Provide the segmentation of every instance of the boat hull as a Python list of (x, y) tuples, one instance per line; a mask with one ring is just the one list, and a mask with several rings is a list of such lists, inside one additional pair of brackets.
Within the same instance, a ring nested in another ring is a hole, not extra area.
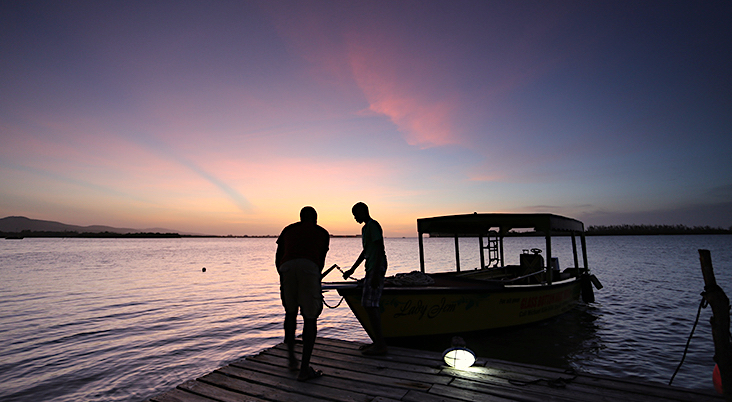
[[(412, 287), (408, 288), (392, 287), (385, 288), (380, 303), (382, 330), (385, 338), (397, 338), (462, 333), (520, 326), (552, 318), (572, 309), (578, 302), (581, 291), (580, 280), (572, 279), (549, 285), (523, 286), (509, 286), (497, 288)], [(368, 334), (372, 336), (372, 328), (365, 310), (361, 305), (361, 296), (362, 288), (360, 287), (338, 288), (338, 292), (345, 300)]]

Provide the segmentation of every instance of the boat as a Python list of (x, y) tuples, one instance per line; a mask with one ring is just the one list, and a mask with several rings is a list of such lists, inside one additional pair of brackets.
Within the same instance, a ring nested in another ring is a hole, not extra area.
[[(602, 286), (588, 269), (584, 224), (578, 220), (553, 214), (472, 213), (468, 214), (422, 218), (417, 220), (420, 270), (387, 278), (380, 302), (383, 334), (387, 341), (437, 335), (460, 334), (528, 325), (553, 318), (572, 309), (579, 303), (580, 295), (585, 302), (594, 302), (593, 284), (599, 290)], [(453, 237), (455, 247), (455, 268), (427, 273), (425, 265), (425, 235), (432, 237)], [(366, 312), (361, 305), (362, 284), (357, 282), (323, 282), (323, 290), (336, 290), (345, 301), (368, 334), (372, 336), (371, 327)], [(544, 250), (539, 249), (523, 250), (516, 265), (505, 264), (504, 237), (515, 235), (545, 236)], [(460, 264), (460, 238), (478, 237), (480, 266), (465, 271)], [(559, 261), (553, 256), (555, 243), (560, 237), (571, 244), (574, 265), (559, 271)], [(581, 254), (577, 246), (577, 236), (580, 240)]]

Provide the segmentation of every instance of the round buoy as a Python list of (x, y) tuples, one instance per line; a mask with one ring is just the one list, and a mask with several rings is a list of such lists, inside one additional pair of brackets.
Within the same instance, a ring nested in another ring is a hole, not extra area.
[(202, 272), (206, 272), (206, 268), (204, 266), (202, 269)]
[(713, 370), (713, 382), (715, 389), (719, 394), (723, 394), (723, 390), (720, 371), (718, 365), (715, 364), (715, 366)]

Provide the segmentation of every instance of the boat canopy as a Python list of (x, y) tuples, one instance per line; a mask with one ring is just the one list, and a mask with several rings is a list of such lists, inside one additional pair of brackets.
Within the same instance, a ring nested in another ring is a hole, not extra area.
[[(458, 238), (463, 237), (478, 237), (480, 249), (480, 268), (486, 268), (486, 256), (484, 250), (488, 250), (488, 265), (493, 264), (504, 267), (504, 257), (503, 238), (512, 229), (531, 229), (543, 234), (546, 240), (546, 251), (547, 261), (551, 261), (552, 255), (551, 234), (567, 235), (571, 236), (575, 267), (579, 268), (578, 255), (575, 237), (579, 235), (581, 239), (582, 254), (585, 272), (587, 268), (587, 262), (584, 224), (576, 219), (545, 213), (523, 214), (515, 213), (477, 213), (423, 218), (417, 220), (420, 260), (420, 270), (425, 273), (423, 235), (427, 234), (432, 237), (455, 237), (455, 254), (456, 270), (460, 272), (460, 262)], [(551, 264), (547, 262), (546, 267), (548, 285), (552, 283)], [(484, 246), (483, 237), (488, 236), (488, 245)]]
[(421, 218), (416, 221), (419, 234), (428, 234), (432, 236), (457, 236), (461, 237), (484, 236), (493, 228), (499, 228), (499, 232), (502, 236), (512, 229), (532, 229), (550, 236), (551, 232), (571, 232), (580, 233), (584, 232), (584, 226), (582, 222), (574, 219), (557, 215), (544, 213), (534, 214), (490, 213), (475, 213), (469, 214)]

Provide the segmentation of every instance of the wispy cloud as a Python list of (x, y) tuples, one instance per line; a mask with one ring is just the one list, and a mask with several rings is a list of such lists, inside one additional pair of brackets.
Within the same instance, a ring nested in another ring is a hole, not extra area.
[(133, 137), (141, 144), (172, 161), (186, 168), (199, 176), (217, 188), (224, 194), (244, 213), (249, 214), (254, 212), (254, 208), (250, 201), (238, 191), (189, 159), (184, 157), (177, 153), (167, 145), (150, 135), (142, 134), (138, 134)]

